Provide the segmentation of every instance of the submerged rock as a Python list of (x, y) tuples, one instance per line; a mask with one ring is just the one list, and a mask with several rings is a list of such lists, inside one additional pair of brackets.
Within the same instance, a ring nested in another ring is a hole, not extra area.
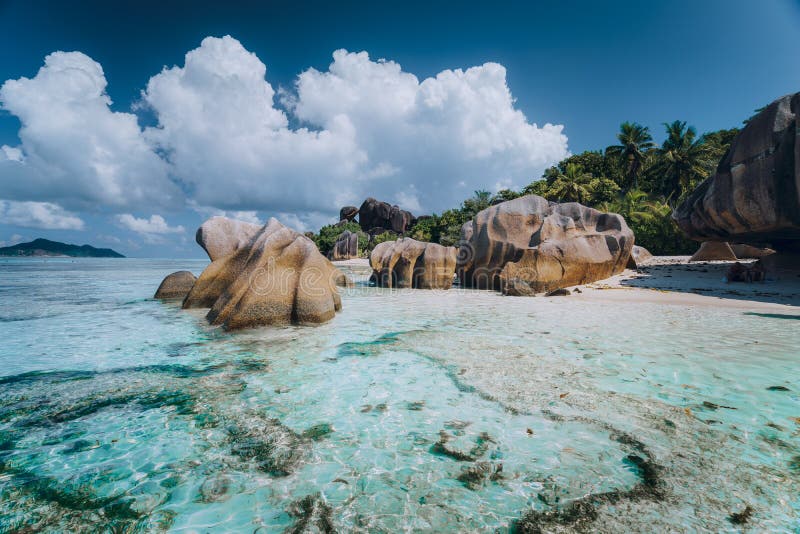
[(692, 239), (730, 241), (749, 243), (772, 243), (777, 250), (800, 239), (800, 140), (797, 134), (800, 92), (777, 99), (748, 121), (747, 125), (732, 141), (730, 148), (713, 175), (698, 186), (674, 212), (673, 217), (682, 231)]
[[(233, 236), (235, 244), (227, 247), (218, 239), (212, 240), (220, 246), (213, 250), (235, 250), (229, 255), (216, 259), (203, 271), (184, 301), (183, 308), (211, 307), (207, 317), (211, 324), (224, 326), (226, 330), (275, 324), (297, 324), (320, 323), (330, 320), (341, 307), (341, 299), (335, 286), (347, 284), (347, 278), (319, 252), (312, 240), (272, 219), (259, 230), (247, 244), (242, 245), (238, 234)], [(211, 228), (237, 227), (218, 223)]]
[(699, 249), (692, 255), (689, 261), (691, 262), (702, 261), (736, 261), (737, 258), (730, 246), (727, 242), (706, 241), (701, 244)]
[(373, 278), (377, 285), (384, 287), (430, 289), (448, 289), (452, 286), (457, 260), (455, 247), (446, 247), (438, 244), (422, 242), (409, 238), (402, 238), (396, 241), (389, 241), (381, 243), (374, 248), (370, 257), (370, 263), (373, 270)]
[(201, 484), (200, 491), (200, 498), (203, 503), (220, 502), (227, 500), (230, 496), (230, 492), (232, 484), (232, 480), (230, 476), (223, 474), (215, 474), (210, 476)]
[(472, 230), (462, 226), (462, 240), (458, 254), (458, 271), (462, 286), (500, 290), (508, 294), (523, 295), (550, 291), (567, 286), (584, 284), (610, 277), (623, 271), (629, 259), (634, 241), (633, 233), (620, 215), (602, 212), (576, 203), (555, 204), (535, 195), (528, 195), (492, 206), (478, 213), (472, 221)]
[(155, 293), (154, 298), (159, 299), (183, 299), (189, 293), (197, 279), (195, 275), (188, 271), (178, 271), (166, 276), (161, 283)]
[(284, 531), (288, 534), (332, 534), (337, 532), (332, 517), (332, 507), (326, 503), (320, 493), (315, 493), (293, 502), (288, 506), (287, 511), (291, 516), (297, 519), (296, 523)]
[(484, 486), (487, 482), (499, 480), (503, 478), (502, 471), (504, 466), (500, 463), (494, 463), (481, 461), (463, 470), (457, 478), (462, 483), (468, 488), (472, 490), (477, 490)]
[(747, 524), (753, 515), (754, 511), (750, 505), (746, 505), (744, 509), (740, 512), (731, 513), (729, 517), (729, 521), (735, 525), (742, 525)]
[(281, 477), (289, 475), (299, 467), (307, 455), (310, 448), (307, 438), (302, 437), (275, 419), (263, 420), (259, 415), (247, 420), (243, 420), (239, 426), (232, 426), (228, 430), (232, 444), (231, 451), (237, 456), (245, 460), (254, 461), (258, 469), (273, 476)]

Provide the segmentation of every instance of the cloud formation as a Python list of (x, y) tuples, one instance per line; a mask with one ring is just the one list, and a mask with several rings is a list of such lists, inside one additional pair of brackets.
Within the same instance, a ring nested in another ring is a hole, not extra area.
[[(233, 38), (205, 38), (200, 47), (188, 53), (183, 67), (172, 67), (151, 78), (143, 97), (158, 116), (159, 127), (147, 129), (146, 136), (167, 153), (176, 174), (188, 183), (197, 203), (227, 209), (332, 213), (343, 204), (359, 202), (367, 196), (389, 199), (416, 211), (448, 208), (473, 190), (497, 183), (526, 184), (547, 166), (567, 155), (567, 141), (560, 126), (531, 124), (515, 106), (502, 65), (491, 63), (465, 70), (446, 70), (421, 82), (393, 61), (372, 61), (366, 52), (336, 51), (327, 72), (308, 69), (298, 76), (295, 93), (282, 92), (280, 102), (287, 111), (276, 108), (274, 88), (265, 80), (266, 66)], [(307, 127), (289, 129), (287, 110)]]
[(111, 101), (105, 91), (107, 83), (101, 65), (80, 52), (55, 52), (45, 57), (45, 64), (32, 79), (7, 80), (0, 88), (0, 107), (18, 117), (22, 125), (18, 135), (22, 144), (18, 147), (3, 146), (5, 157), (0, 160), (0, 198), (54, 201), (68, 208), (85, 209), (95, 204), (110, 207), (117, 207), (155, 203), (167, 204), (179, 198), (179, 192), (168, 179), (167, 166), (145, 140), (134, 114), (114, 112), (109, 109)]
[(185, 233), (185, 228), (180, 225), (173, 227), (169, 226), (164, 218), (159, 215), (152, 215), (149, 219), (143, 218), (137, 218), (130, 214), (122, 214), (117, 216), (118, 222), (125, 228), (140, 234), (158, 234), (181, 233)]
[(65, 210), (58, 205), (46, 202), (14, 201), (8, 201), (0, 200), (0, 220), (7, 224), (23, 227), (56, 230), (83, 230), (85, 225), (81, 218)]
[(164, 69), (149, 80), (138, 105), (151, 109), (158, 125), (142, 129), (135, 114), (112, 110), (102, 66), (81, 52), (51, 53), (35, 77), (6, 81), (0, 88), (0, 106), (21, 119), (20, 146), (0, 146), (0, 198), (46, 203), (51, 213), (64, 209), (106, 211), (117, 215), (122, 226), (147, 235), (165, 235), (171, 227), (159, 216), (138, 220), (130, 212), (180, 206), (200, 212), (225, 211), (257, 220), (260, 212), (282, 215), (300, 225), (315, 225), (334, 216), (341, 205), (359, 203), (368, 195), (395, 202), (420, 214), (453, 206), (476, 189), (492, 188), (493, 184), (524, 185), (569, 153), (561, 125), (531, 123), (516, 106), (502, 64), (488, 63), (463, 70), (445, 70), (422, 81), (393, 61), (373, 60), (364, 52), (335, 51), (327, 71), (308, 69), (300, 74), (293, 89), (277, 92), (268, 81), (266, 64), (232, 37), (205, 38), (199, 47), (187, 53), (183, 65)]

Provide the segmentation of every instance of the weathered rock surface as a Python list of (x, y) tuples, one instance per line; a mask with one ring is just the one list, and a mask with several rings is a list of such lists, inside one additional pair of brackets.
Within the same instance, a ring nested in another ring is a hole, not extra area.
[(397, 206), (382, 202), (370, 197), (365, 200), (358, 211), (359, 223), (362, 229), (371, 233), (376, 228), (381, 228), (393, 231), (399, 234), (404, 233), (411, 225), (414, 220), (414, 216), (409, 212), (401, 209)]
[(373, 278), (379, 286), (385, 287), (431, 289), (448, 289), (452, 286), (456, 265), (456, 257), (457, 251), (455, 247), (447, 247), (434, 243), (421, 242), (410, 238), (402, 238), (396, 241), (389, 241), (378, 244), (373, 250), (370, 259), (370, 264), (373, 270)]
[[(206, 318), (213, 324), (232, 329), (274, 324), (305, 323), (320, 323), (330, 320), (341, 307), (341, 300), (335, 285), (347, 284), (346, 277), (319, 252), (312, 240), (272, 219), (256, 232), (247, 245), (239, 246), (241, 233), (230, 234), (235, 246), (219, 241), (219, 250), (234, 250), (230, 254), (214, 259), (197, 280), (183, 303), (184, 308), (211, 307)], [(213, 228), (236, 228), (237, 226), (218, 223)]]
[(691, 262), (700, 261), (735, 261), (737, 258), (730, 246), (727, 242), (706, 241), (701, 244), (699, 249), (692, 255), (689, 261)]
[(358, 257), (358, 234), (346, 230), (338, 236), (331, 253), (331, 260), (335, 261), (346, 260)]
[(771, 243), (778, 251), (800, 240), (800, 138), (797, 131), (800, 108), (800, 92), (778, 99), (752, 118), (733, 141), (727, 155), (723, 158), (714, 174), (696, 188), (675, 211), (673, 217), (681, 229), (692, 239), (742, 242), (747, 243)]
[(607, 278), (624, 270), (630, 256), (634, 241), (634, 234), (620, 215), (601, 212), (576, 203), (555, 204), (535, 195), (529, 195), (492, 206), (478, 213), (472, 221), (472, 229), (462, 228), (462, 241), (458, 255), (458, 272), (463, 286), (490, 289), (497, 289), (511, 295), (529, 295), (569, 286), (583, 284)]
[(776, 251), (770, 248), (757, 247), (746, 244), (736, 243), (738, 244), (730, 244), (732, 250), (737, 258), (738, 259), (759, 259), (776, 253)]
[(632, 269), (636, 269), (645, 263), (654, 256), (645, 248), (634, 244), (631, 251), (631, 255), (626, 268)]
[(248, 245), (255, 235), (263, 228), (259, 225), (218, 216), (210, 218), (201, 225), (196, 232), (196, 241), (207, 253), (212, 261), (225, 257)]
[(340, 221), (351, 221), (358, 215), (359, 211), (358, 207), (352, 206), (345, 206), (340, 209)]
[(183, 299), (189, 293), (197, 278), (194, 274), (188, 271), (177, 271), (165, 277), (155, 293), (154, 298), (159, 299)]

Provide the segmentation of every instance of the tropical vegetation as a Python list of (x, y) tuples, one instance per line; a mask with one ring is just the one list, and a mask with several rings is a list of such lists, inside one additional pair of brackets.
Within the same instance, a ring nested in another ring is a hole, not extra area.
[[(462, 226), (480, 211), (492, 205), (529, 194), (536, 194), (554, 202), (576, 202), (623, 215), (635, 234), (637, 243), (657, 255), (690, 254), (696, 250), (697, 244), (684, 237), (671, 218), (672, 211), (697, 185), (711, 174), (727, 151), (739, 129), (721, 130), (699, 135), (694, 127), (683, 121), (664, 122), (665, 138), (661, 145), (656, 144), (648, 127), (634, 122), (623, 122), (616, 136), (617, 143), (602, 150), (584, 152), (572, 155), (544, 171), (543, 175), (519, 190), (503, 189), (493, 194), (485, 190), (475, 191), (473, 196), (463, 201), (459, 207), (419, 218), (406, 234), (415, 239), (449, 245), (457, 244)], [(396, 238), (390, 231), (370, 238), (353, 222), (342, 225), (328, 225), (312, 236), (323, 253), (331, 250), (338, 235), (346, 229), (359, 232), (359, 249), (366, 255), (377, 243)]]
[(505, 189), (493, 195), (487, 191), (477, 191), (459, 207), (421, 219), (408, 233), (412, 238), (452, 245), (458, 241), (462, 225), (485, 207), (523, 195), (536, 194), (556, 202), (576, 202), (623, 215), (636, 234), (636, 242), (657, 255), (691, 254), (698, 245), (684, 237), (671, 218), (672, 211), (697, 185), (711, 174), (728, 149), (739, 129), (721, 130), (698, 136), (696, 129), (682, 120), (664, 124), (666, 138), (660, 146), (656, 145), (648, 127), (632, 122), (623, 122), (616, 137), (618, 143), (603, 150), (582, 152), (571, 156), (544, 171), (543, 175), (518, 191)]

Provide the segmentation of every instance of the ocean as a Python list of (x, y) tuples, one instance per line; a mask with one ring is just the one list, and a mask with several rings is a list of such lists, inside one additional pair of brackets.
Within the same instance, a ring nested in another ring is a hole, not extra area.
[(529, 528), (606, 531), (737, 531), (744, 523), (758, 531), (797, 532), (800, 528), (800, 330), (796, 316), (705, 306), (588, 301), (577, 298), (515, 298), (478, 290), (394, 290), (371, 287), (362, 273), (355, 288), (343, 290), (343, 311), (321, 326), (272, 327), (228, 333), (206, 325), (203, 310), (183, 311), (177, 303), (151, 299), (163, 276), (183, 268), (199, 274), (208, 261), (178, 260), (36, 258), (0, 260), (0, 531), (249, 532), (355, 531), (366, 532), (505, 532)]

